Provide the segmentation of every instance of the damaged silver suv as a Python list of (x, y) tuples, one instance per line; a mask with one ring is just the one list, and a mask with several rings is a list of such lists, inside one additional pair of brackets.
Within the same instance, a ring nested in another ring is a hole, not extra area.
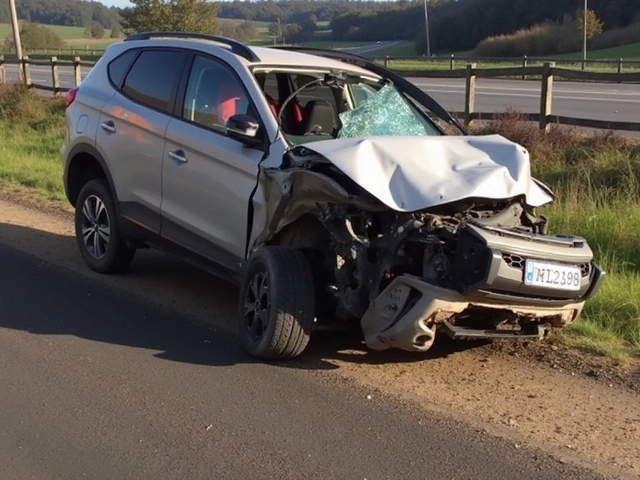
[(500, 136), (471, 136), (430, 96), (400, 76), (361, 57), (340, 52), (298, 48), (251, 48), (225, 37), (173, 32), (138, 33), (110, 46), (83, 82), (67, 96), (67, 134), (62, 150), (66, 193), (74, 209), (78, 247), (88, 266), (99, 273), (121, 272), (130, 264), (138, 247), (156, 247), (239, 284), (238, 325), (242, 345), (250, 354), (263, 359), (287, 359), (303, 353), (316, 324), (336, 320), (360, 325), (367, 345), (374, 349), (398, 348), (410, 351), (427, 351), (439, 331), (455, 338), (540, 337), (550, 328), (574, 323), (587, 299), (595, 294), (604, 276), (583, 237), (547, 234), (547, 219), (535, 210), (554, 199), (548, 188), (531, 177), (528, 151)]

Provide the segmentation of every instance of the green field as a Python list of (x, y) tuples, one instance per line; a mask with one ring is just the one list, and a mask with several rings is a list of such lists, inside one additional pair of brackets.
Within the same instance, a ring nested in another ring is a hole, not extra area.
[[(619, 58), (631, 60), (640, 60), (640, 43), (635, 43), (626, 45), (604, 49), (591, 51), (588, 51), (587, 56), (588, 59), (619, 59)], [(570, 54), (557, 55), (556, 58), (582, 58), (582, 52), (577, 52)]]
[[(68, 43), (73, 43), (85, 41), (94, 42), (101, 41), (114, 42), (108, 38), (111, 33), (110, 29), (105, 29), (105, 38), (101, 39), (93, 39), (90, 37), (85, 37), (84, 33), (85, 31), (84, 27), (65, 26), (55, 25), (46, 25), (64, 40)], [(12, 32), (10, 24), (0, 24), (0, 37), (3, 39), (12, 34)]]

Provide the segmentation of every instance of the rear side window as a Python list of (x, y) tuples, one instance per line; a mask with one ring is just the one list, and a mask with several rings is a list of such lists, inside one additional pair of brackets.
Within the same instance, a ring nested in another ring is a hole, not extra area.
[(182, 65), (185, 53), (177, 51), (149, 50), (141, 53), (135, 61), (126, 77), (122, 90), (125, 94), (134, 100), (159, 110), (169, 111), (172, 94), (182, 72)]
[(121, 86), (130, 64), (137, 54), (139, 50), (129, 50), (113, 60), (108, 64), (108, 75), (111, 82), (119, 88)]

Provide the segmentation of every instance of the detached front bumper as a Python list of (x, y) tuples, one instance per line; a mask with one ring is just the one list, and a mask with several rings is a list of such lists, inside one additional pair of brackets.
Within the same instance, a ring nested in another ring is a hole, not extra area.
[[(538, 337), (548, 328), (567, 326), (575, 321), (581, 313), (586, 300), (596, 294), (605, 275), (604, 271), (592, 262), (592, 253), (585, 241), (577, 237), (543, 237), (535, 238), (506, 232), (499, 229), (487, 229), (471, 226), (461, 237), (454, 258), (453, 269), (459, 282), (455, 290), (437, 287), (416, 276), (406, 275), (397, 277), (372, 301), (361, 321), (366, 343), (371, 349), (381, 350), (395, 348), (410, 351), (426, 351), (432, 346), (437, 329), (455, 338)], [(526, 259), (537, 259), (559, 264), (572, 264), (580, 267), (582, 273), (578, 291), (562, 291), (524, 284)]]

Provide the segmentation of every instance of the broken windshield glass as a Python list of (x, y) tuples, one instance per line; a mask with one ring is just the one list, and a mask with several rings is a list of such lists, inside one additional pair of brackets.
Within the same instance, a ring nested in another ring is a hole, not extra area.
[(350, 138), (368, 136), (391, 136), (395, 135), (422, 136), (439, 135), (439, 131), (430, 122), (420, 115), (398, 91), (393, 85), (385, 85), (380, 90), (353, 109), (339, 114), (342, 125), (337, 138)]

